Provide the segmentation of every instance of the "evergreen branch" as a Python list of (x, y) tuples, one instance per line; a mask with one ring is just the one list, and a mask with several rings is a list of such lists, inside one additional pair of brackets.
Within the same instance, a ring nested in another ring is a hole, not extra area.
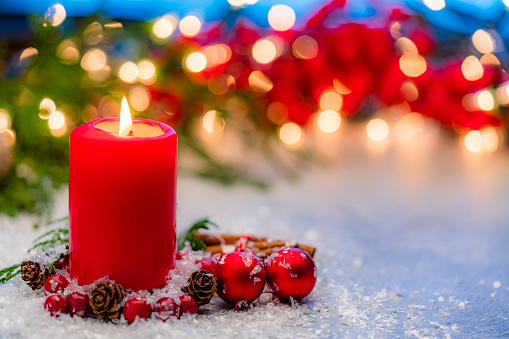
[(208, 220), (208, 218), (205, 218), (194, 223), (185, 233), (180, 235), (177, 240), (178, 246), (178, 250), (184, 249), (186, 242), (189, 242), (192, 249), (195, 250), (203, 250), (207, 247), (203, 241), (204, 240), (194, 237), (194, 233), (200, 229), (204, 229), (209, 230), (209, 225), (218, 228), (219, 226), (215, 223)]
[(16, 264), (14, 265), (9, 267), (1, 270), (0, 273), (0, 284), (6, 283), (8, 281), (13, 277), (21, 272), (21, 267), (20, 269), (21, 264)]
[(50, 273), (51, 274), (52, 274), (54, 265), (60, 260), (65, 257), (68, 256), (68, 251), (62, 253), (49, 265), (48, 270)]
[[(60, 245), (67, 245), (69, 241), (69, 231), (68, 226), (64, 228), (58, 228), (47, 232), (36, 239), (34, 243), (33, 247), (28, 250), (28, 254), (38, 248), (41, 248), (43, 252), (47, 253), (47, 248), (54, 248)], [(42, 240), (49, 236), (52, 236), (48, 239)]]

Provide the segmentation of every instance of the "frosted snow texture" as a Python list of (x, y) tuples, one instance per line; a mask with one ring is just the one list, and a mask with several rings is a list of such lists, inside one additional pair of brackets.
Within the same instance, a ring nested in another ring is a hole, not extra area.
[[(246, 338), (345, 337), (349, 338), (420, 337), (509, 337), (509, 159), (504, 152), (489, 157), (465, 155), (457, 145), (439, 145), (417, 150), (388, 149), (384, 155), (370, 155), (368, 148), (341, 150), (339, 165), (329, 170), (314, 169), (298, 182), (278, 182), (268, 193), (240, 186), (227, 189), (219, 185), (180, 176), (178, 191), (178, 223), (181, 230), (197, 219), (206, 216), (221, 225), (224, 232), (250, 233), (297, 241), (318, 247), (315, 257), (318, 279), (315, 290), (300, 303), (280, 304), (265, 293), (248, 312), (236, 313), (216, 296), (211, 304), (201, 308), (199, 313), (164, 323), (155, 319), (134, 322), (131, 326), (107, 324), (93, 319), (86, 320), (65, 316), (55, 319), (43, 310), (43, 292), (34, 292), (18, 277), (0, 287), (0, 338), (164, 338), (201, 337)], [(21, 216), (15, 219), (0, 218), (0, 265), (6, 266), (21, 260), (34, 237), (45, 230), (33, 231), (30, 217)], [(65, 216), (67, 204), (64, 191), (60, 197), (57, 213)]]

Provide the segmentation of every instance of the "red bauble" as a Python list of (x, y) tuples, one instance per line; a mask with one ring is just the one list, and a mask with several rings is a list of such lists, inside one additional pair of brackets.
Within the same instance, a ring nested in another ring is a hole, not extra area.
[(262, 261), (252, 253), (247, 252), (235, 252), (221, 255), (217, 260), (215, 275), (217, 282), (217, 293), (221, 299), (231, 304), (236, 304), (239, 300), (243, 299), (249, 303), (259, 297), (265, 285), (266, 279), (265, 272)]
[(88, 295), (83, 294), (75, 292), (68, 295), (66, 299), (67, 311), (71, 316), (76, 315), (82, 317), (86, 315), (90, 310), (89, 299)]
[(64, 277), (60, 275), (53, 275), (46, 280), (43, 290), (45, 295), (56, 294), (62, 294), (67, 286), (69, 285), (69, 281)]
[(123, 313), (124, 317), (129, 324), (135, 321), (136, 317), (138, 317), (141, 319), (147, 319), (151, 316), (152, 312), (152, 308), (146, 301), (145, 297), (136, 297), (131, 299), (126, 302), (123, 308)]
[(295, 248), (283, 248), (266, 259), (265, 268), (268, 282), (275, 296), (283, 300), (287, 300), (291, 297), (295, 299), (300, 299), (308, 295), (313, 289), (315, 285), (317, 273), (315, 263), (308, 253), (302, 250)]
[(182, 251), (178, 251), (176, 254), (176, 260), (182, 260), (183, 258), (183, 256)]
[(53, 268), (56, 270), (63, 270), (68, 271), (69, 265), (69, 263), (68, 256), (65, 256), (54, 264)]
[(201, 270), (205, 270), (213, 274), (215, 273), (215, 268), (217, 264), (216, 261), (211, 259), (206, 258), (196, 262), (199, 263), (202, 265)]
[(198, 311), (198, 306), (195, 300), (192, 296), (188, 295), (183, 295), (179, 297), (181, 303), (181, 307), (182, 313), (196, 314)]
[(66, 300), (63, 296), (59, 295), (50, 295), (46, 300), (44, 304), (44, 308), (48, 310), (52, 316), (58, 316), (62, 314), (66, 313)]
[(166, 321), (171, 317), (180, 318), (182, 311), (181, 305), (177, 304), (173, 298), (167, 297), (162, 297), (156, 301), (153, 307), (153, 313), (156, 318), (161, 320)]

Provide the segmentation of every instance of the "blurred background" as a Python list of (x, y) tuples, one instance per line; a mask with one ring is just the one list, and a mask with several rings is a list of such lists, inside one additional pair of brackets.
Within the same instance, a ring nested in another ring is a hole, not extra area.
[[(67, 182), (68, 135), (77, 125), (99, 118), (119, 115), (121, 96), (126, 95), (134, 115), (164, 122), (178, 130), (180, 145), (179, 171), (229, 184), (242, 183), (266, 189), (275, 180), (304, 176), (309, 166), (329, 166), (345, 158), (338, 149), (354, 143), (365, 145), (369, 159), (388, 155), (394, 147), (417, 146), (405, 152), (415, 154), (408, 164), (452, 139), (460, 151), (474, 153), (483, 158), (495, 152), (505, 152), (509, 87), (505, 70), (509, 65), (505, 43), (509, 37), (509, 1), (481, 0), (457, 1), (452, 0), (330, 1), (219, 0), (79, 1), (4, 1), (0, 5), (0, 212), (15, 215), (22, 210), (44, 217), (52, 207), (54, 189)], [(362, 152), (358, 147), (348, 151), (355, 155)]]

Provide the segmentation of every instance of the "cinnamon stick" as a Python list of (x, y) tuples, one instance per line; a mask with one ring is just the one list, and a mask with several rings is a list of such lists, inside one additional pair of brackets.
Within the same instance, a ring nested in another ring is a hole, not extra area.
[[(222, 243), (231, 245), (235, 243), (240, 240), (241, 236), (233, 234), (206, 234), (198, 232), (194, 232), (194, 237), (201, 238), (207, 246), (218, 245), (222, 244)], [(266, 238), (262, 238), (250, 235), (249, 240), (254, 242), (265, 241), (268, 239)]]

